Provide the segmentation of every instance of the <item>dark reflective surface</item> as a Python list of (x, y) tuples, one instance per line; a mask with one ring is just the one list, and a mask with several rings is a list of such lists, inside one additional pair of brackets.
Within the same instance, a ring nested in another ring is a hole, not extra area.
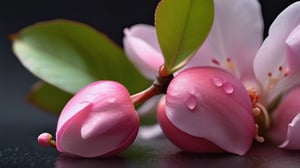
[[(96, 159), (74, 158), (59, 154), (52, 149), (39, 148), (28, 148), (23, 146), (19, 147), (12, 147), (2, 148), (0, 151), (0, 167), (9, 167), (19, 168), (26, 167), (33, 168), (37, 167), (54, 168), (94, 168), (103, 167), (107, 168), (124, 167), (132, 168), (145, 167), (169, 168), (194, 167), (217, 168), (221, 167), (266, 168), (298, 168), (300, 164), (300, 152), (294, 152), (282, 150), (270, 145), (255, 145), (246, 156), (241, 156), (226, 154), (194, 154), (182, 152), (167, 141), (163, 139), (158, 140), (150, 141), (137, 141), (131, 148), (117, 156), (103, 159), (98, 158)], [(35, 142), (32, 142), (33, 147)]]
[[(151, 167), (166, 168), (199, 167), (199, 166), (207, 168), (232, 167), (237, 167), (250, 168), (254, 167), (259, 168), (279, 168), (283, 167), (290, 168), (297, 168), (300, 164), (300, 152), (290, 152), (278, 149), (269, 145), (258, 145), (251, 150), (245, 157), (227, 154), (215, 154), (211, 155), (203, 154), (194, 154), (181, 152), (164, 140), (155, 140), (157, 141), (147, 142), (148, 150), (142, 152), (137, 149), (132, 149), (117, 157), (103, 160), (99, 159), (71, 159), (60, 156), (56, 162), (56, 168), (83, 168), (87, 166), (92, 168), (101, 167), (106, 167), (110, 168), (115, 167)], [(137, 155), (133, 152), (141, 153), (142, 157), (134, 156), (136, 157), (130, 157), (130, 155)], [(142, 145), (138, 142), (135, 147)], [(160, 143), (160, 145), (156, 147), (155, 143)]]
[[(0, 168), (7, 168), (83, 168), (88, 167), (92, 168), (101, 167), (126, 167), (130, 168), (141, 167), (175, 168), (180, 167), (239, 167), (248, 168), (252, 167), (265, 168), (277, 168), (282, 167), (289, 168), (300, 167), (300, 153), (284, 151), (268, 145), (260, 145), (252, 149), (246, 156), (242, 157), (228, 154), (216, 155), (211, 155), (191, 154), (182, 152), (167, 141), (162, 140), (148, 141), (138, 141), (130, 148), (119, 156), (107, 159), (75, 159), (61, 155), (53, 149), (49, 148), (43, 148), (37, 145), (36, 138), (40, 133), (46, 131), (54, 134), (55, 130), (57, 117), (35, 108), (25, 101), (26, 94), (30, 87), (37, 79), (33, 76), (24, 68), (20, 64), (11, 51), (11, 44), (7, 37), (10, 34), (18, 31), (25, 26), (32, 24), (38, 21), (51, 19), (62, 18), (71, 19), (87, 23), (92, 26), (105, 33), (115, 41), (121, 45), (123, 33), (122, 32), (123, 28), (136, 23), (144, 23), (153, 24), (153, 13), (156, 5), (159, 0), (139, 0), (121, 1), (117, 0), (103, 1), (92, 1), (88, 0), (82, 1), (36, 0), (28, 0), (24, 1), (10, 0), (10, 1), (0, 1)], [(269, 1), (262, 1), (266, 25), (268, 26), (279, 12), (292, 2), (287, 0)]]

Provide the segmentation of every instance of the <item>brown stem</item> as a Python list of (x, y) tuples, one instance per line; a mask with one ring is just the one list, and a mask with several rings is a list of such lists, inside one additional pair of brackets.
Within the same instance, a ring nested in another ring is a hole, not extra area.
[(143, 91), (138, 93), (131, 96), (132, 102), (135, 104), (142, 103), (144, 102), (153, 96), (157, 95), (161, 93), (161, 90), (159, 86), (153, 84), (153, 85), (150, 86), (150, 87)]
[(134, 104), (142, 103), (144, 102), (153, 96), (164, 93), (166, 93), (167, 89), (169, 84), (173, 78), (173, 76), (172, 74), (168, 74), (164, 67), (165, 66), (161, 66), (159, 72), (159, 73), (152, 85), (150, 87), (143, 91), (131, 96), (131, 98)]

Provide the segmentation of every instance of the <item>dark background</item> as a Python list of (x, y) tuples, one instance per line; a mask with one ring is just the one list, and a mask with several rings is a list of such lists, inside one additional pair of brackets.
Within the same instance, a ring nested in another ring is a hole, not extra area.
[[(55, 130), (57, 117), (42, 111), (29, 104), (25, 101), (26, 95), (30, 87), (38, 80), (23, 67), (11, 51), (11, 43), (7, 38), (9, 34), (15, 33), (26, 26), (30, 25), (39, 21), (61, 18), (74, 20), (86, 23), (105, 33), (116, 42), (122, 46), (123, 29), (137, 23), (142, 23), (153, 24), (153, 16), (155, 7), (160, 0), (132, 0), (124, 1), (120, 0), (98, 1), (92, 1), (88, 0), (80, 1), (38, 0), (28, 0), (22, 1), (10, 0), (2, 0), (0, 3), (0, 167), (53, 167), (59, 155), (55, 150), (42, 148), (37, 145), (36, 140), (36, 136), (43, 131), (47, 131), (54, 134)], [(294, 1), (282, 0), (261, 0), (262, 8), (266, 26), (266, 30), (280, 11), (281, 11)], [(141, 160), (140, 164), (148, 164), (149, 160), (156, 162), (161, 159), (162, 154), (157, 154), (157, 161), (152, 158), (145, 158)], [(109, 160), (102, 164), (110, 164)], [(88, 164), (95, 161), (90, 161), (83, 164)], [(182, 161), (192, 162), (189, 159), (185, 160)], [(239, 162), (239, 159), (235, 160), (231, 162)], [(128, 167), (135, 167), (134, 164)], [(117, 162), (121, 162), (117, 158)]]

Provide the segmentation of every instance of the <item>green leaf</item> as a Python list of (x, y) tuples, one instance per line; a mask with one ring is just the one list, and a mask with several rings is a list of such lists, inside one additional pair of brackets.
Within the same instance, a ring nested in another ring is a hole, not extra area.
[(155, 17), (155, 25), (158, 37), (159, 43), (163, 53), (164, 57), (166, 70), (171, 73), (177, 69), (181, 67), (192, 57), (195, 52), (205, 40), (209, 32), (213, 22), (214, 9), (213, 0), (162, 0), (159, 4), (156, 10)]
[(57, 114), (59, 114), (67, 102), (73, 95), (48, 84), (44, 82), (40, 81), (34, 85), (33, 86), (27, 98), (28, 101), (36, 105), (43, 110), (51, 112)]
[(148, 81), (140, 75), (140, 74), (127, 59), (122, 49), (116, 45), (104, 35), (98, 32), (94, 29), (82, 23), (64, 20), (54, 20), (52, 21), (42, 22), (28, 27), (13, 36), (13, 50), (23, 65), (31, 72), (44, 81), (65, 91), (73, 94), (75, 93), (84, 86), (94, 81), (101, 80), (114, 80), (119, 82), (126, 86), (131, 93), (139, 91), (143, 89), (148, 85)]

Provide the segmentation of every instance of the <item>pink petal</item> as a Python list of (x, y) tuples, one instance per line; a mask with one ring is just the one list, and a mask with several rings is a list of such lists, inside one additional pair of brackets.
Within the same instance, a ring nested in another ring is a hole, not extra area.
[(254, 57), (262, 42), (263, 32), (263, 22), (259, 3), (255, 0), (215, 0), (215, 16), (212, 29), (207, 39), (204, 44), (187, 66), (188, 67), (202, 65), (210, 65), (219, 66), (232, 72), (239, 78), (243, 80), (253, 79), (254, 76), (252, 64)]
[(57, 149), (66, 154), (74, 155), (84, 157), (93, 157), (106, 156), (110, 154), (114, 154), (128, 147), (133, 141), (137, 133), (139, 123), (139, 119), (132, 102), (129, 94), (125, 87), (116, 82), (108, 81), (101, 81), (99, 82), (95, 82), (87, 86), (78, 92), (67, 104), (63, 110), (59, 119), (56, 136), (57, 138)]
[(125, 51), (128, 57), (144, 76), (150, 79), (155, 79), (156, 76), (158, 72), (159, 68), (164, 62), (159, 45), (154, 27), (149, 25), (138, 24), (128, 29), (128, 28), (124, 30), (125, 36), (123, 40), (124, 46)]
[(300, 128), (300, 113), (299, 113), (288, 126), (287, 138), (285, 142), (279, 146), (279, 147), (292, 150), (300, 150), (300, 136), (299, 132)]
[[(100, 90), (105, 90), (102, 83), (106, 81), (99, 81), (90, 84), (80, 90), (72, 99), (72, 100), (67, 103), (61, 113), (58, 121), (57, 130), (60, 130), (63, 124), (64, 124), (71, 119), (74, 115), (79, 113), (81, 111), (88, 111), (90, 107), (91, 109), (92, 104), (98, 96), (99, 95), (94, 93), (96, 93)], [(104, 86), (106, 85), (108, 84), (104, 84)]]
[(261, 83), (264, 90), (273, 90), (268, 93), (266, 102), (269, 102), (273, 99), (279, 94), (288, 89), (294, 86), (295, 84), (300, 82), (299, 78), (293, 75), (295, 71), (299, 72), (300, 69), (298, 65), (300, 64), (300, 54), (294, 53), (300, 49), (298, 49), (299, 45), (299, 41), (294, 39), (299, 37), (299, 28), (297, 28), (300, 23), (300, 2), (296, 2), (284, 10), (275, 20), (271, 26), (269, 30), (269, 34), (263, 43), (256, 56), (254, 62), (254, 68), (255, 74), (257, 78)]
[(296, 73), (300, 72), (300, 24), (291, 32), (286, 41), (287, 51), (287, 62), (289, 66), (290, 73)]
[(251, 145), (254, 133), (254, 121), (252, 111), (252, 105), (247, 92), (242, 83), (230, 73), (219, 68), (207, 67), (199, 67), (195, 68), (191, 68), (181, 72), (172, 80), (168, 88), (166, 98), (165, 114), (169, 121), (177, 128), (183, 132), (192, 136), (202, 138), (216, 145), (226, 151), (241, 155), (245, 154)]
[(188, 152), (205, 153), (215, 153), (224, 152), (220, 147), (204, 138), (193, 136), (179, 129), (172, 123), (170, 121), (166, 115), (165, 108), (165, 97), (163, 97), (160, 102), (158, 108), (158, 119), (162, 129), (165, 134), (170, 140), (172, 142), (177, 146), (183, 150)]
[(300, 142), (299, 131), (296, 130), (300, 128), (299, 128), (300, 106), (300, 87), (297, 87), (289, 92), (286, 96), (285, 95), (277, 108), (274, 112), (274, 115), (273, 126), (269, 133), (271, 138), (275, 143), (281, 147), (287, 148), (290, 149), (300, 149)]
[(120, 113), (119, 112), (113, 113), (109, 111), (105, 111), (101, 110), (102, 111), (96, 111), (92, 113), (91, 113), (87, 116), (85, 121), (83, 123), (81, 129), (81, 135), (82, 139), (87, 139), (96, 137), (100, 135), (104, 134), (115, 127), (116, 125), (123, 124), (120, 122), (125, 122), (121, 119), (125, 117), (125, 116), (120, 115)]

